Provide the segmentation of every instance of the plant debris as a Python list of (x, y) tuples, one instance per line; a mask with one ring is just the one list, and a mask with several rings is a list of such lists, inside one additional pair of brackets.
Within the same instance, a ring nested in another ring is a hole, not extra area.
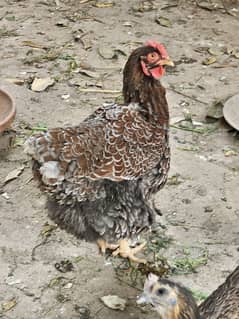
[(222, 8), (224, 7), (217, 5), (219, 4), (212, 2), (214, 1), (206, 0), (196, 0), (196, 2), (197, 6), (203, 9), (210, 11), (212, 11), (216, 9)]
[(51, 224), (50, 224), (46, 222), (43, 227), (41, 231), (41, 236), (45, 238), (46, 237), (50, 237), (52, 233), (56, 228), (57, 230), (57, 225)]
[(41, 92), (45, 90), (49, 87), (55, 84), (55, 80), (49, 77), (45, 77), (47, 78), (35, 78), (32, 83), (31, 86), (31, 90), (37, 92)]
[(221, 52), (223, 51), (218, 50), (218, 48), (215, 48), (211, 47), (213, 48), (208, 48), (208, 53), (212, 56), (217, 56), (223, 53)]
[(68, 272), (73, 271), (74, 267), (72, 263), (72, 262), (67, 259), (65, 260), (63, 260), (59, 262), (55, 263), (55, 268), (60, 272), (64, 273)]
[(113, 6), (114, 6), (114, 2), (109, 1), (105, 2), (101, 1), (97, 1), (94, 5), (95, 7), (100, 8), (109, 8)]
[(48, 129), (47, 125), (43, 123), (38, 123), (37, 126), (32, 127), (28, 127), (31, 129), (32, 133), (33, 134), (40, 131), (47, 131)]
[(23, 41), (22, 40), (22, 45), (24, 46), (28, 46), (33, 48), (42, 49), (48, 49), (48, 47), (44, 45), (42, 45), (33, 41), (27, 40)]
[(120, 310), (123, 311), (125, 309), (126, 305), (126, 300), (117, 296), (118, 295), (108, 295), (100, 298), (101, 300), (108, 308), (116, 310)]
[(170, 267), (165, 258), (161, 258), (154, 261), (147, 261), (147, 263), (145, 264), (139, 264), (137, 268), (140, 273), (145, 276), (146, 274), (146, 276), (150, 273), (152, 273), (160, 277), (163, 277), (169, 273)]
[(172, 27), (172, 25), (171, 21), (167, 18), (162, 16), (158, 16), (155, 20), (158, 24), (164, 27)]
[(1, 305), (2, 307), (2, 311), (5, 312), (9, 311), (10, 310), (16, 306), (17, 302), (15, 298), (11, 299), (9, 301), (5, 302)]
[(138, 12), (142, 13), (152, 11), (152, 10), (156, 10), (158, 8), (155, 5), (153, 0), (146, 0), (144, 1), (140, 1), (138, 5), (134, 5), (132, 8), (132, 9), (134, 12)]
[(217, 58), (215, 56), (211, 56), (202, 61), (202, 64), (206, 65), (210, 65), (216, 62), (217, 62)]
[(59, 58), (61, 54), (61, 50), (51, 49), (50, 49), (44, 54), (38, 55), (34, 55), (31, 49), (27, 54), (27, 56), (23, 61), (23, 63), (26, 64), (30, 65), (36, 63), (42, 63), (46, 61), (53, 61)]
[(225, 147), (223, 150), (224, 155), (225, 157), (238, 156), (239, 154), (238, 152), (234, 150), (229, 147)]
[(175, 174), (168, 178), (167, 183), (169, 185), (179, 185), (184, 182), (184, 180), (181, 176), (181, 175), (177, 173), (178, 174)]
[[(175, 274), (184, 274), (195, 273), (198, 267), (203, 266), (201, 265), (206, 265), (208, 260), (208, 253), (206, 249), (204, 247), (203, 249), (198, 247), (192, 247), (190, 248), (184, 248), (182, 251), (182, 256), (180, 257), (175, 258), (172, 262), (172, 272)], [(193, 250), (198, 250), (197, 255), (193, 254)]]
[(90, 93), (98, 93), (105, 94), (103, 93), (110, 94), (118, 94), (122, 92), (118, 90), (102, 89), (79, 89), (79, 92)]
[(79, 73), (87, 76), (91, 78), (97, 78), (97, 80), (100, 76), (100, 74), (94, 71), (87, 70), (81, 69), (78, 70)]
[(8, 173), (6, 177), (5, 176), (4, 184), (5, 184), (17, 178), (23, 171), (25, 167), (23, 166), (21, 166)]
[(190, 289), (191, 292), (196, 300), (200, 302), (204, 301), (208, 296), (209, 295), (202, 292), (195, 290)]
[(22, 79), (16, 78), (7, 78), (6, 81), (8, 82), (16, 85), (20, 85), (20, 86), (24, 84), (26, 82)]

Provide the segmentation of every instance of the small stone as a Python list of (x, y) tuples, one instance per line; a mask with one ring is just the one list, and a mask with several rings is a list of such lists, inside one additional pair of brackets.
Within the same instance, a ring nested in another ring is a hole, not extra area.
[(182, 198), (182, 202), (186, 204), (190, 204), (191, 202), (191, 200), (187, 198), (183, 199)]
[(201, 196), (206, 196), (207, 195), (207, 191), (206, 187), (201, 185), (202, 186), (199, 186), (197, 190), (197, 194)]
[(205, 206), (207, 207), (204, 207), (204, 212), (208, 213), (206, 212), (212, 212), (213, 210), (213, 208), (209, 206)]
[(8, 200), (10, 199), (10, 195), (9, 197), (8, 193), (5, 192), (1, 194), (3, 198), (6, 198), (4, 199)]
[(70, 98), (70, 94), (64, 94), (60, 97), (64, 100), (66, 100)]
[(15, 278), (11, 276), (7, 278), (5, 282), (10, 286), (13, 285), (20, 284), (22, 281), (19, 279), (15, 279)]
[(226, 76), (221, 76), (219, 79), (219, 81), (223, 81), (222, 82), (226, 80), (227, 79)]
[(81, 306), (75, 305), (75, 311), (79, 313), (79, 318), (82, 319), (89, 319), (90, 317), (90, 311), (87, 307), (83, 306)]
[(73, 285), (74, 284), (70, 282), (68, 283), (64, 286), (64, 288), (69, 289), (71, 289)]

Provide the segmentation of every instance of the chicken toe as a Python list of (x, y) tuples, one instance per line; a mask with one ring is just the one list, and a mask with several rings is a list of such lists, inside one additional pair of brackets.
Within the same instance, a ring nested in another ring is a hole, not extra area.
[(135, 254), (142, 250), (146, 245), (146, 242), (143, 243), (131, 249), (127, 240), (124, 239), (119, 241), (119, 247), (111, 254), (114, 256), (120, 255), (120, 256), (124, 258), (128, 258), (131, 261), (138, 263), (146, 263), (146, 261), (145, 259), (141, 259), (136, 257)]
[(114, 250), (118, 248), (120, 246), (117, 244), (111, 244), (106, 241), (103, 239), (98, 239), (97, 242), (97, 246), (98, 244), (101, 253), (104, 254), (105, 254), (105, 253), (107, 249)]

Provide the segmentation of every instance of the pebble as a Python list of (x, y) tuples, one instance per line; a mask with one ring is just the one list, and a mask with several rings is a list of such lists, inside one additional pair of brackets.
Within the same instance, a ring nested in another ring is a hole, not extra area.
[(191, 202), (191, 200), (187, 198), (184, 198), (183, 200), (182, 198), (182, 202), (186, 204), (190, 204)]
[(70, 94), (64, 94), (60, 97), (64, 100), (66, 100), (70, 98)]
[(74, 284), (70, 282), (68, 283), (64, 286), (64, 288), (69, 289), (71, 289), (73, 285)]
[(207, 190), (205, 186), (201, 185), (202, 186), (199, 186), (197, 190), (197, 194), (201, 196), (206, 196), (207, 194)]
[(5, 192), (1, 194), (3, 198), (6, 198), (4, 199), (8, 200), (10, 199), (10, 195), (9, 197), (8, 193)]
[(84, 306), (80, 306), (76, 305), (75, 307), (75, 311), (79, 313), (80, 316), (78, 317), (81, 319), (86, 319), (90, 318), (90, 310), (86, 307)]
[(204, 206), (204, 212), (212, 212), (213, 210), (214, 209), (210, 206), (206, 206), (205, 208)]

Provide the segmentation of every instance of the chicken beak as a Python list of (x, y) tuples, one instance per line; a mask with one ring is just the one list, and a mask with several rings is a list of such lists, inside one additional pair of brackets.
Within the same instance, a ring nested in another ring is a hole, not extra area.
[(147, 294), (143, 292), (137, 299), (137, 304), (146, 304), (150, 303), (150, 299), (148, 295)]
[(161, 65), (165, 65), (173, 67), (175, 66), (174, 62), (168, 58), (166, 59), (164, 59), (160, 60), (159, 64)]

